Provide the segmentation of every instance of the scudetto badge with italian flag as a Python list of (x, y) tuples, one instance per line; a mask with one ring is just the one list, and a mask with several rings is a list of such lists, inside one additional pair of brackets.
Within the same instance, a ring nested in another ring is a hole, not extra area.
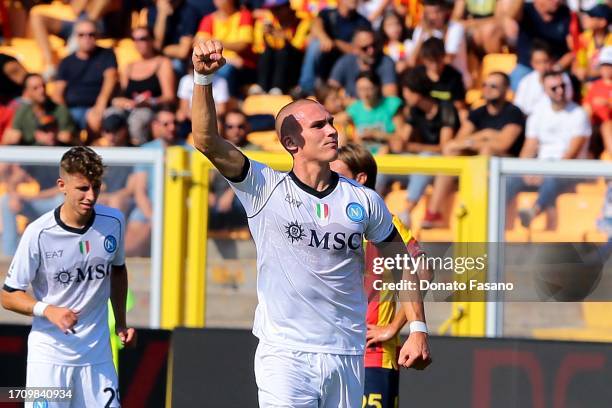
[(328, 204), (318, 203), (315, 209), (317, 218), (318, 218), (323, 221), (327, 220), (329, 217), (329, 208)]
[(88, 239), (87, 241), (83, 241), (79, 242), (79, 249), (81, 254), (85, 255), (89, 253), (90, 251), (90, 243)]

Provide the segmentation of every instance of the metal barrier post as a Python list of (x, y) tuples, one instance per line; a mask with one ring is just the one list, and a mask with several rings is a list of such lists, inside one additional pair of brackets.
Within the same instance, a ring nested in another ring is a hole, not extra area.
[(208, 204), (210, 163), (200, 152), (192, 152), (191, 157), (191, 184), (189, 190), (189, 226), (187, 252), (186, 294), (185, 299), (185, 325), (192, 327), (204, 327), (206, 312), (206, 269), (209, 203)]
[(165, 176), (164, 219), (163, 263), (161, 324), (163, 328), (171, 329), (183, 323), (182, 319), (184, 315), (183, 307), (184, 279), (183, 280), (186, 249), (187, 213), (186, 203), (188, 184), (187, 174), (188, 154), (183, 147), (173, 147), (166, 150), (167, 171)]

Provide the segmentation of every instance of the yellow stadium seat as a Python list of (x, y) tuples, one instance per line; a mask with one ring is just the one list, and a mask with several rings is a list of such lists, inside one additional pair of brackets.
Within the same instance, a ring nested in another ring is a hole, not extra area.
[(482, 98), (482, 91), (478, 89), (471, 89), (467, 91), (465, 99), (467, 104), (473, 108), (480, 106), (484, 104), (484, 100)]
[(115, 47), (114, 50), (117, 59), (117, 63), (120, 70), (125, 67), (129, 64), (136, 61), (142, 59), (141, 55), (138, 52), (135, 47), (133, 40), (129, 39), (121, 39)]
[(291, 97), (287, 95), (252, 95), (245, 98), (242, 108), (243, 112), (248, 115), (265, 114), (270, 114), (275, 116), (281, 108), (292, 101)]
[(14, 57), (23, 65), (28, 72), (35, 73), (40, 73), (44, 70), (42, 56), (34, 40), (28, 39), (21, 39), (14, 41), (18, 39), (13, 39), (10, 46), (0, 46), (0, 52)]
[(264, 146), (264, 145), (272, 143), (278, 139), (275, 131), (260, 131), (258, 132), (252, 132), (248, 134), (247, 139), (250, 143), (260, 146)]
[(16, 189), (18, 193), (27, 196), (33, 196), (37, 195), (40, 191), (40, 186), (37, 181), (32, 181), (30, 182), (26, 182), (18, 184)]
[(407, 202), (406, 199), (406, 190), (394, 190), (387, 194), (384, 200), (387, 207), (392, 214), (397, 215), (405, 211)]
[(499, 71), (509, 74), (513, 70), (517, 63), (517, 56), (514, 54), (487, 54), (484, 58), (482, 64), (481, 77), (486, 79), (486, 76), (492, 72)]
[(564, 193), (558, 197), (556, 204), (558, 215), (558, 221), (557, 228), (553, 231), (533, 231), (532, 238), (533, 242), (582, 242), (586, 240), (588, 232), (593, 230), (596, 224), (596, 220), (600, 217), (604, 196), (600, 194), (586, 194)]
[(74, 21), (77, 17), (74, 13), (72, 7), (68, 4), (61, 1), (56, 0), (49, 4), (38, 5), (31, 9), (31, 13), (34, 13), (64, 21)]
[(285, 150), (281, 143), (277, 139), (273, 141), (265, 144), (262, 147), (264, 151), (273, 152), (285, 152)]
[(587, 327), (602, 328), (612, 329), (612, 321), (609, 316), (612, 316), (612, 303), (606, 302), (586, 302), (582, 304), (583, 318)]
[(599, 178), (592, 181), (585, 182), (577, 184), (576, 189), (576, 194), (598, 194), (604, 196), (607, 188), (605, 182), (604, 178)]

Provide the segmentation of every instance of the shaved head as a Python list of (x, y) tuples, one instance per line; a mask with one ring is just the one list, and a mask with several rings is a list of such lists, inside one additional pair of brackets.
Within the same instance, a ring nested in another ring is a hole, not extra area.
[(311, 99), (298, 99), (282, 107), (276, 116), (275, 129), (276, 127), (276, 133), (280, 141), (284, 146), (283, 138), (288, 137), (295, 141), (295, 136), (302, 134), (302, 123), (306, 115), (303, 110), (306, 106), (316, 105), (323, 106), (318, 102), (314, 101)]
[(275, 122), (275, 127), (278, 137), (282, 140), (283, 136), (291, 134), (295, 129), (294, 123), (304, 120), (305, 115), (301, 108), (310, 105), (317, 105), (322, 106), (317, 102), (310, 99), (299, 99), (284, 106), (277, 114)]
[(276, 131), (280, 141), (285, 150), (299, 160), (333, 161), (337, 156), (337, 132), (333, 125), (333, 116), (318, 102), (308, 99), (301, 99), (290, 103), (282, 108), (276, 116)]

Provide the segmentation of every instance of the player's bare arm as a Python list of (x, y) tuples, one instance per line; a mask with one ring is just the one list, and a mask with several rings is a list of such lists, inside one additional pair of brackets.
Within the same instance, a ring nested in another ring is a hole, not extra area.
[[(212, 84), (200, 85), (195, 82), (192, 103), (192, 129), (195, 147), (207, 157), (225, 178), (235, 178), (241, 176), (245, 163), (245, 157), (236, 147), (219, 135), (214, 101), (212, 93)], [(192, 56), (195, 73), (208, 76), (212, 75), (226, 63), (222, 53), (224, 46), (217, 40), (196, 40)]]
[(370, 324), (367, 325), (366, 342), (366, 348), (376, 343), (381, 343), (389, 340), (398, 334), (406, 323), (407, 321), (405, 312), (401, 310), (396, 313), (393, 321), (387, 325), (381, 326)]
[[(5, 288), (0, 291), (0, 301), (4, 309), (28, 316), (33, 316), (34, 305), (38, 302), (33, 297), (24, 291), (20, 290), (9, 291)], [(77, 312), (67, 308), (48, 305), (43, 312), (43, 316), (65, 333), (73, 332), (73, 327), (77, 324), (78, 320)]]
[(125, 265), (113, 266), (111, 273), (111, 302), (115, 319), (115, 330), (121, 341), (124, 346), (130, 346), (136, 343), (136, 332), (134, 328), (128, 328), (126, 321), (126, 303), (128, 287), (128, 276), (127, 269)]
[[(428, 337), (427, 333), (416, 331), (412, 331), (400, 351), (398, 363), (407, 368), (413, 368), (421, 370), (427, 367), (431, 362), (431, 356), (428, 343)], [(417, 274), (413, 274), (408, 271), (404, 271), (402, 279), (414, 282), (416, 290), (410, 292), (410, 298), (400, 301), (408, 322), (416, 322), (414, 321), (426, 322), (425, 317), (424, 306), (419, 287), (419, 278)], [(388, 257), (394, 257), (396, 254), (396, 249), (405, 247), (400, 235), (396, 234), (393, 240), (389, 243), (381, 243), (377, 245), (383, 256)]]

